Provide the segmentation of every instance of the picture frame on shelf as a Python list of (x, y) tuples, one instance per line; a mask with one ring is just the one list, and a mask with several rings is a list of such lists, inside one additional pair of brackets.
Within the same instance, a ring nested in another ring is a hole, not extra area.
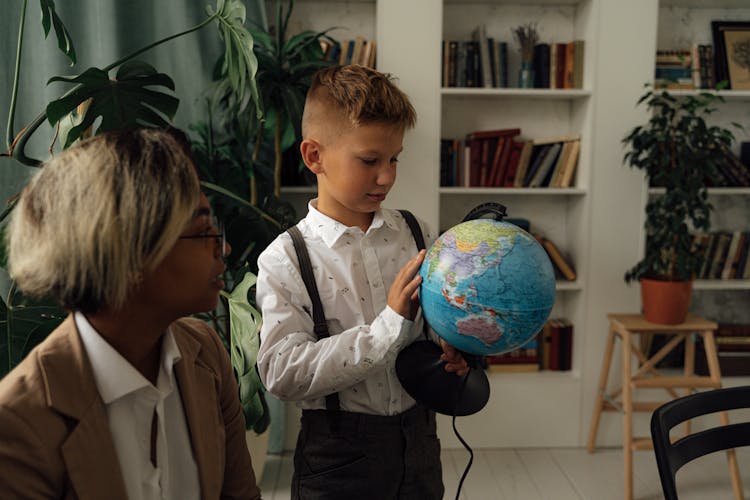
[(727, 80), (729, 84), (728, 88), (736, 90), (750, 90), (750, 21), (711, 21), (714, 47), (716, 82)]

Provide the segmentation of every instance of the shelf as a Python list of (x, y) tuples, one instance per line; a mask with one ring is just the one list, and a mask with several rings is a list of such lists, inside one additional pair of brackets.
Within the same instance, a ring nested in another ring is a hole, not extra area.
[(750, 280), (695, 280), (693, 284), (693, 290), (715, 290), (719, 291), (726, 290), (750, 290)]
[(692, 90), (686, 89), (657, 89), (655, 92), (657, 93), (662, 90), (667, 90), (669, 94), (676, 97), (687, 96), (696, 96), (702, 93), (708, 93), (720, 96), (727, 101), (741, 101), (750, 100), (750, 90), (728, 90), (716, 91), (708, 89), (696, 89)]
[(441, 91), (442, 97), (481, 98), (491, 97), (496, 98), (521, 98), (538, 99), (565, 100), (584, 99), (589, 97), (593, 94), (590, 90), (582, 89), (533, 89), (511, 88), (474, 88), (442, 87)]
[(484, 195), (491, 194), (514, 195), (553, 196), (581, 196), (586, 194), (586, 189), (582, 188), (504, 188), (460, 187), (440, 187), (438, 193), (448, 195)]
[[(708, 188), (708, 194), (711, 195), (721, 196), (722, 195), (750, 195), (750, 187), (719, 187), (715, 188)], [(655, 195), (664, 194), (666, 188), (648, 188), (648, 195)]]

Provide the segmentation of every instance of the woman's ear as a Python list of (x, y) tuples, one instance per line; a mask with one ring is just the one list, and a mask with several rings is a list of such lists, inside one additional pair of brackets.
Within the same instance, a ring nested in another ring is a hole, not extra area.
[(301, 156), (308, 169), (315, 174), (318, 174), (322, 172), (321, 152), (321, 146), (316, 140), (307, 138), (303, 140), (300, 145)]

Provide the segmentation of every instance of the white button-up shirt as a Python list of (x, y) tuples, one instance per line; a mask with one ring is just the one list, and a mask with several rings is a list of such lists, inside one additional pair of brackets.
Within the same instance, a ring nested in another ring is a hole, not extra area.
[[(181, 358), (180, 351), (170, 330), (164, 334), (157, 385), (153, 385), (108, 343), (98, 333), (83, 315), (77, 312), (74, 318), (85, 349), (91, 363), (96, 384), (105, 406), (109, 424), (129, 500), (200, 499), (200, 489), (198, 474), (179, 390), (176, 383), (173, 367)], [(151, 463), (151, 431), (155, 412), (157, 417), (156, 466)]]
[[(318, 211), (314, 199), (309, 205), (308, 215), (298, 225), (306, 243), (331, 337), (318, 340), (313, 332), (312, 305), (302, 279), (292, 241), (288, 233), (281, 234), (258, 258), (257, 302), (263, 314), (258, 369), (267, 389), (281, 399), (296, 401), (302, 409), (324, 409), (326, 394), (338, 392), (342, 410), (372, 414), (391, 415), (405, 411), (415, 404), (398, 381), (395, 371), (396, 356), (404, 346), (423, 337), (421, 312), (413, 322), (403, 318), (387, 305), (388, 291), (397, 273), (418, 251), (412, 234), (406, 222), (398, 211), (387, 209), (378, 210), (366, 233), (358, 227), (347, 227)], [(433, 237), (420, 222), (427, 247), (432, 243)]]

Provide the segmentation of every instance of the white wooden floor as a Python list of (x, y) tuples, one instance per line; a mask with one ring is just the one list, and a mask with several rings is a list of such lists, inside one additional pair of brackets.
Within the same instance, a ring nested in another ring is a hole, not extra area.
[[(465, 500), (621, 500), (623, 496), (623, 457), (621, 448), (599, 449), (592, 455), (583, 448), (534, 448), (530, 449), (487, 449), (475, 450), (474, 462), (463, 485), (461, 498)], [(681, 500), (728, 500), (733, 499), (726, 456), (723, 452), (698, 459), (684, 466), (677, 474), (678, 490)], [(268, 455), (262, 477), (261, 486), (264, 500), (289, 500), (292, 468), (291, 451), (281, 455)], [(656, 500), (663, 499), (654, 457), (652, 451), (639, 451), (634, 454), (634, 486), (635, 500)], [(442, 458), (446, 500), (455, 498), (458, 483), (468, 461), (469, 453), (462, 449), (443, 451)], [(746, 448), (737, 451), (746, 496), (750, 499), (750, 449)]]

